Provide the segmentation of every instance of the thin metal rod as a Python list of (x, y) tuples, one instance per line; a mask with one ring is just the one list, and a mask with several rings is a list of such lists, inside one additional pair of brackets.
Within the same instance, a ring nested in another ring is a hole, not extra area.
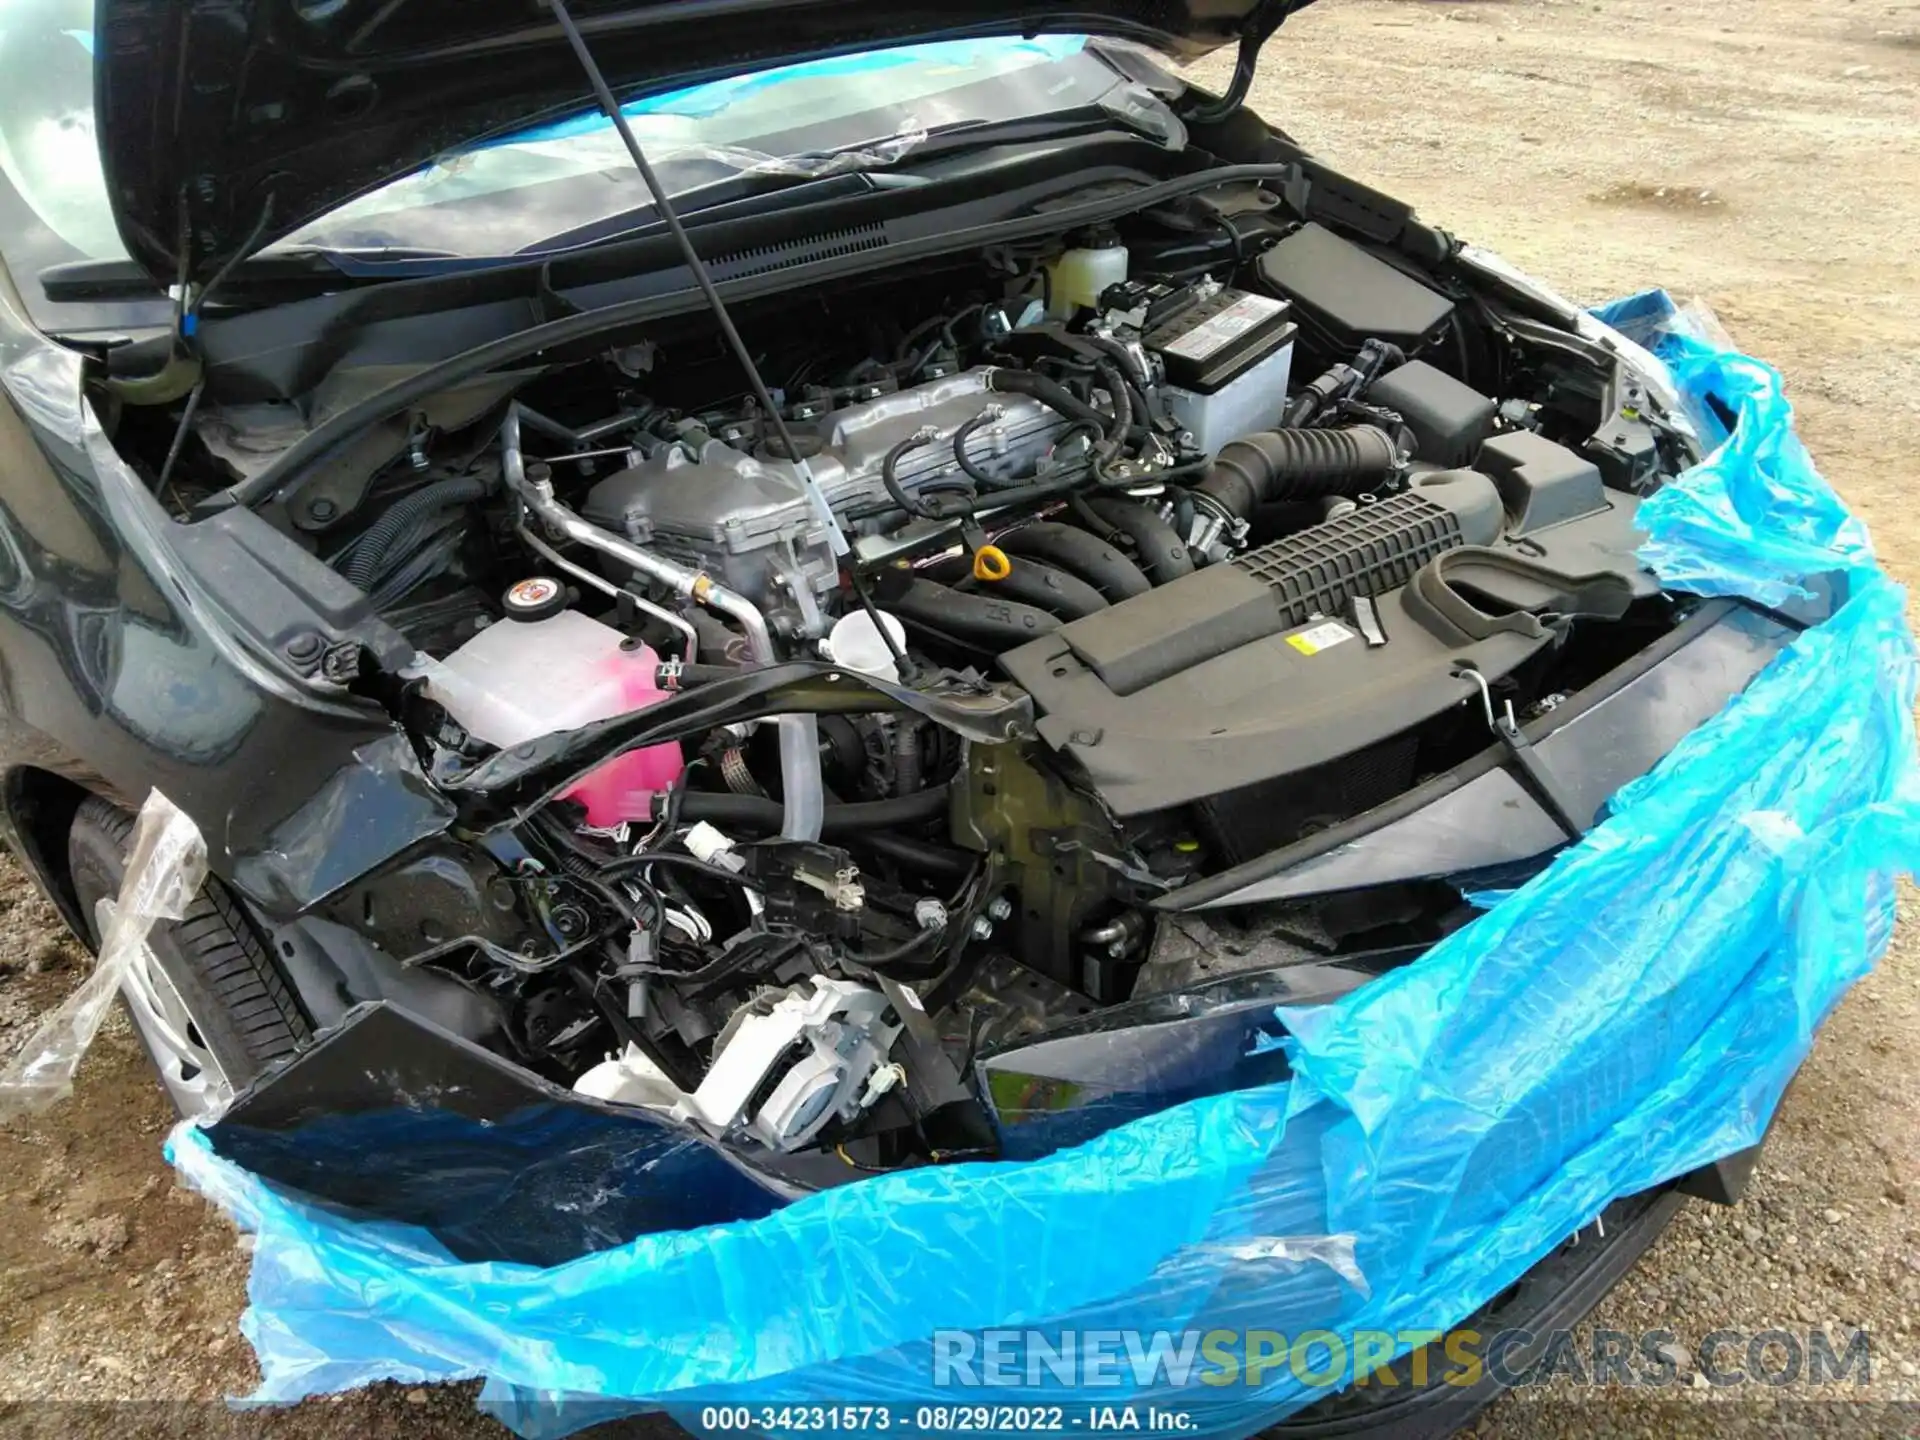
[(912, 684), (917, 676), (918, 668), (884, 622), (856, 565), (848, 566), (848, 575), (857, 600), (886, 646), (896, 668), (896, 674), (901, 683)]
[(835, 555), (845, 555), (850, 547), (793, 438), (706, 267), (660, 181), (629, 126), (623, 112), (573, 20), (563, 0), (547, 1), (590, 83), (602, 109), (616, 129), (694, 279), (776, 435), (782, 454), (800, 471), (811, 505), (828, 533)]
[(204, 373), (195, 383), (187, 398), (177, 428), (158, 475), (155, 490), (156, 497), (165, 506), (174, 468), (188, 436), (191, 432), (194, 419), (206, 386)]
[[(845, 554), (849, 548), (809, 469), (704, 264), (631, 129), (622, 110), (562, 0), (548, 0), (553, 13), (595, 91), (600, 106), (618, 132), (718, 324), (775, 431), (781, 453), (799, 467), (816, 511), (825, 522), (836, 553)], [(850, 566), (856, 597), (890, 652), (901, 680), (911, 680), (916, 667), (881, 620), (855, 566)]]

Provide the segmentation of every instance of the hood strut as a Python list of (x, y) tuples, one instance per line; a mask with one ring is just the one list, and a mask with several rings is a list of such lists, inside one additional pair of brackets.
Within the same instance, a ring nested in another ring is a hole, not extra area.
[[(648, 189), (656, 209), (667, 226), (728, 345), (738, 361), (784, 455), (791, 458), (812, 509), (836, 556), (847, 556), (851, 549), (802, 451), (794, 441), (788, 427), (693, 242), (632, 131), (619, 104), (563, 0), (548, 0), (548, 5), (587, 78), (604, 113), (615, 128)], [(810, 717), (782, 717), (782, 766), (787, 775), (789, 801), (782, 833), (787, 839), (818, 840), (820, 820), (794, 798), (802, 792), (819, 794), (819, 755)], [(890, 649), (901, 676), (912, 676), (915, 667), (874, 610), (865, 586), (858, 582), (857, 567), (852, 567), (857, 596)], [(793, 767), (811, 769), (810, 784), (802, 786)]]
[(549, 7), (582, 68), (604, 113), (612, 123), (647, 187), (659, 215), (666, 224), (727, 343), (745, 373), (755, 398), (766, 414), (783, 454), (794, 457), (809, 499), (837, 555), (846, 555), (850, 548), (811, 471), (788, 430), (787, 425), (693, 243), (629, 125), (618, 103), (563, 0), (546, 0)]

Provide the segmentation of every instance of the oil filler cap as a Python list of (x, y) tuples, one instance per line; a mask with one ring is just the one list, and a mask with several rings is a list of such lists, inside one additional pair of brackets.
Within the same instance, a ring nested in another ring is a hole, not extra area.
[(508, 588), (503, 598), (503, 608), (507, 618), (520, 621), (534, 621), (546, 618), (566, 608), (570, 598), (566, 587), (551, 577), (537, 576), (520, 580)]

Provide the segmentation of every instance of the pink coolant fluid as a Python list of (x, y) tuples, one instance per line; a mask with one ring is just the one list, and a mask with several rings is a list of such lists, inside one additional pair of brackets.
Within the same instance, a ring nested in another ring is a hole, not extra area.
[[(621, 632), (574, 610), (563, 610), (536, 620), (503, 619), (483, 629), (460, 648), (427, 668), (427, 693), (476, 738), (505, 749), (540, 736), (643, 709), (666, 697), (656, 678), (660, 657), (647, 645), (629, 643)], [(652, 797), (668, 789), (681, 775), (683, 762), (679, 744), (670, 742), (624, 753), (589, 773), (564, 794), (585, 806), (587, 822), (599, 827), (650, 819)]]
[[(610, 827), (628, 821), (649, 822), (653, 797), (669, 789), (682, 773), (683, 759), (679, 742), (669, 742), (622, 753), (590, 773), (563, 795), (584, 805), (588, 824)], [(609, 716), (643, 709), (667, 697), (656, 681), (660, 657), (644, 643), (631, 651), (622, 650), (600, 662), (603, 673), (599, 678), (620, 701)]]

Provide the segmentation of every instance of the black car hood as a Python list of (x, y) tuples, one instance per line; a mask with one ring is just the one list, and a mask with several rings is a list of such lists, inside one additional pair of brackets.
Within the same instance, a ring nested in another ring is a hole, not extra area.
[[(132, 256), (159, 281), (204, 280), (229, 259), (259, 247), (450, 148), (592, 105), (590, 89), (552, 14), (539, 0), (100, 0), (96, 13), (96, 115), (103, 162), (120, 232)], [(1305, 0), (1081, 0), (1072, 4), (992, 0), (577, 0), (570, 7), (605, 74), (623, 99), (790, 61), (932, 39), (1041, 32), (1127, 36), (1186, 58), (1238, 39), (1256, 42)]]

